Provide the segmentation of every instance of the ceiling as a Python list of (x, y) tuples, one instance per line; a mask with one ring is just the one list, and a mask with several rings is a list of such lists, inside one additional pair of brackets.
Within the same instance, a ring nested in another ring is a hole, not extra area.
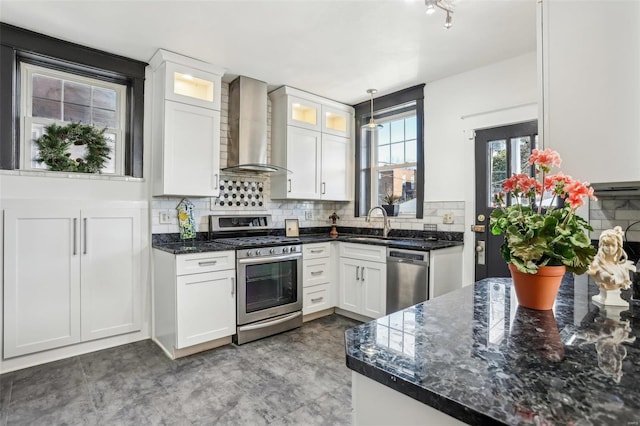
[(443, 26), (446, 15), (440, 9), (432, 16), (426, 16), (424, 0), (284, 0), (226, 1), (218, 0), (182, 1), (160, 0), (86, 0), (62, 1), (0, 0), (0, 21), (62, 39), (147, 62), (159, 47), (221, 66), (227, 70), (224, 80), (230, 81), (240, 74), (268, 82), (270, 89), (288, 85), (348, 104), (354, 104), (367, 99), (367, 88), (378, 88), (380, 95), (422, 83), (426, 83), (536, 50), (536, 0), (454, 0), (453, 28), (447, 30)]

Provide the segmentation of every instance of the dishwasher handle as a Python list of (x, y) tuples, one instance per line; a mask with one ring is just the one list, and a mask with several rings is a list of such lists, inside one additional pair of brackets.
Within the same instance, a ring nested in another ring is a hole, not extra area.
[(400, 252), (389, 250), (388, 254), (386, 259), (388, 263), (393, 263), (414, 264), (420, 266), (429, 266), (429, 253), (411, 253), (407, 254), (404, 252)]

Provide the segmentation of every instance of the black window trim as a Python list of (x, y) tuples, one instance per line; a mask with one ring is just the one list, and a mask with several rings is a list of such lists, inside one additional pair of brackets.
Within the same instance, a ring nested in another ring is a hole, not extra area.
[(20, 159), (20, 132), (19, 65), (21, 61), (40, 64), (48, 67), (103, 80), (127, 85), (127, 95), (124, 152), (125, 160), (124, 175), (143, 178), (143, 130), (144, 108), (144, 84), (146, 63), (62, 40), (0, 22), (0, 101), (0, 169), (13, 170), (19, 169)]
[[(374, 117), (380, 117), (375, 113), (397, 106), (411, 102), (415, 102), (417, 132), (416, 136), (417, 156), (416, 179), (416, 219), (423, 219), (424, 185), (424, 90), (425, 84), (420, 84), (374, 99)], [(371, 101), (368, 100), (352, 106), (355, 110), (355, 124), (356, 128), (355, 135), (355, 175), (354, 185), (355, 189), (354, 206), (354, 217), (361, 217), (361, 207), (360, 202), (361, 198), (360, 189), (362, 183), (360, 169), (362, 150), (361, 127), (369, 121), (371, 114)], [(370, 169), (368, 169), (364, 188), (366, 192), (365, 197), (365, 205), (371, 205)]]

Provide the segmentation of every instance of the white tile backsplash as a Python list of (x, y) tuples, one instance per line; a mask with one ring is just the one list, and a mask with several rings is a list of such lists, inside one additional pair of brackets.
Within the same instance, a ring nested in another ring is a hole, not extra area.
[(619, 226), (624, 230), (630, 226), (627, 236), (628, 241), (640, 242), (640, 223), (635, 223), (640, 221), (640, 198), (636, 197), (632, 198), (626, 197), (613, 197), (590, 202), (589, 211), (590, 224), (594, 229), (590, 234), (590, 239), (597, 240), (603, 230)]

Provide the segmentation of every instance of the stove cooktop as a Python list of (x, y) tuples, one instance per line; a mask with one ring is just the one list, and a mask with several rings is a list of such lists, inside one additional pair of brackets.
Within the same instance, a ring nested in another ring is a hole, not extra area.
[(239, 247), (256, 247), (273, 244), (300, 244), (300, 239), (298, 238), (281, 236), (252, 236), (250, 237), (244, 237), (228, 238), (214, 239), (213, 242), (223, 244)]

